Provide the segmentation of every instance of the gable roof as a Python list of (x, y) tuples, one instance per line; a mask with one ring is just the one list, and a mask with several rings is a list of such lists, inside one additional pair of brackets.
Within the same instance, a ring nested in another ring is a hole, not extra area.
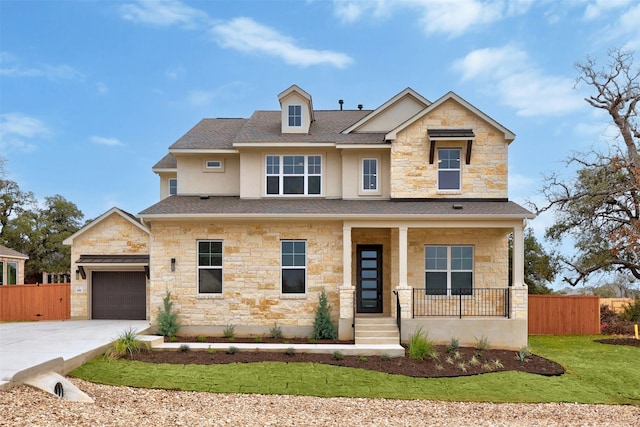
[(248, 119), (234, 118), (204, 118), (169, 147), (170, 152), (180, 152), (181, 150), (206, 149), (214, 148), (227, 149), (233, 149), (233, 141), (238, 133), (246, 123)]
[(29, 256), (9, 248), (2, 245), (0, 245), (0, 257), (8, 258), (23, 259), (25, 260), (30, 258), (29, 257)]
[(473, 113), (499, 130), (504, 133), (505, 138), (510, 144), (515, 138), (515, 134), (505, 127), (455, 93), (450, 91), (423, 110), (385, 135), (387, 140), (395, 140), (398, 132), (400, 132), (438, 107), (448, 100), (454, 100)]
[(343, 133), (349, 133), (354, 132), (366, 124), (373, 121), (378, 117), (389, 110), (399, 102), (404, 99), (410, 98), (414, 100), (417, 104), (421, 104), (425, 107), (429, 106), (431, 102), (412, 89), (408, 87), (390, 99), (363, 118), (353, 124), (343, 131)]
[(72, 245), (74, 239), (92, 228), (112, 215), (115, 214), (120, 216), (145, 233), (150, 234), (149, 229), (137, 218), (134, 215), (127, 212), (116, 207), (114, 207), (109, 210), (103, 214), (86, 225), (75, 233), (64, 240), (62, 244), (68, 245)]

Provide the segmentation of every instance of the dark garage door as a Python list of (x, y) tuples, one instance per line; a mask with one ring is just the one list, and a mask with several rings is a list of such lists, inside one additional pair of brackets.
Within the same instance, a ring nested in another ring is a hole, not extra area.
[(92, 272), (92, 319), (115, 319), (142, 320), (146, 319), (146, 277), (145, 272)]

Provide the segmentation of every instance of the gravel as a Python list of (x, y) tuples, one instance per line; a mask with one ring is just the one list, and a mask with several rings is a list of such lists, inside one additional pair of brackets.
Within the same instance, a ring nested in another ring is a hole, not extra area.
[(141, 389), (101, 385), (71, 378), (72, 382), (95, 400), (94, 404), (65, 401), (39, 390), (24, 385), (0, 393), (0, 426), (188, 426), (444, 426), (640, 426), (640, 406), (586, 405), (566, 403), (552, 404), (506, 404), (421, 401), (351, 398), (326, 398), (282, 395), (222, 394)]

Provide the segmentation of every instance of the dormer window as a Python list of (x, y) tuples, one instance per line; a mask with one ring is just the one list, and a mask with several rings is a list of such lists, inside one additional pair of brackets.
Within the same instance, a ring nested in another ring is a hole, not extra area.
[(289, 127), (302, 127), (302, 105), (288, 105), (288, 123)]

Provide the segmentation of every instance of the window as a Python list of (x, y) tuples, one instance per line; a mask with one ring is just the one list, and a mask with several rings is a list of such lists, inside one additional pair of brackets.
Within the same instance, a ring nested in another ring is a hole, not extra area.
[(298, 240), (283, 240), (281, 243), (281, 261), (282, 269), (281, 278), (282, 294), (304, 294), (306, 291), (306, 241)]
[(168, 182), (169, 182), (169, 195), (176, 195), (177, 193), (177, 179), (175, 178), (170, 178)]
[(13, 285), (17, 284), (18, 272), (18, 266), (17, 262), (7, 262), (7, 284), (12, 285)]
[(198, 292), (201, 294), (222, 293), (222, 241), (198, 241)]
[(302, 127), (302, 105), (288, 105), (288, 127)]
[(203, 171), (206, 172), (223, 172), (224, 170), (224, 161), (222, 160), (206, 160), (204, 163), (204, 167)]
[(473, 246), (425, 246), (425, 274), (426, 294), (431, 295), (471, 295), (473, 286)]
[(461, 190), (461, 181), (460, 177), (461, 173), (461, 164), (460, 159), (461, 153), (461, 149), (438, 149), (438, 190)]
[(367, 191), (378, 191), (378, 174), (377, 159), (368, 158), (362, 160), (362, 190)]
[(4, 262), (2, 261), (0, 261), (0, 286), (3, 285), (4, 285)]
[(309, 156), (297, 155), (284, 156), (270, 155), (266, 157), (266, 194), (271, 195), (321, 195), (322, 160), (321, 156), (313, 155)]

